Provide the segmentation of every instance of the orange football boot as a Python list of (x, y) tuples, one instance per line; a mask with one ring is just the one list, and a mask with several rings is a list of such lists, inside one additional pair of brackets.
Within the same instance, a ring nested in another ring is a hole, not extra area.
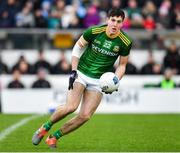
[(51, 148), (56, 148), (57, 147), (56, 143), (57, 145), (57, 141), (56, 137), (55, 137), (51, 135), (49, 136), (48, 136), (46, 140), (46, 144)]
[(32, 139), (32, 143), (35, 145), (38, 145), (41, 141), (43, 138), (48, 132), (42, 125), (41, 128), (38, 129), (34, 134)]

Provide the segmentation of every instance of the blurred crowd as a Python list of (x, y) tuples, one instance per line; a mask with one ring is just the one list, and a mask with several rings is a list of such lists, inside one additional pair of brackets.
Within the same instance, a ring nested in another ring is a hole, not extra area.
[(67, 59), (65, 55), (65, 52), (60, 52), (59, 60), (55, 65), (49, 64), (52, 63), (48, 61), (44, 58), (44, 54), (43, 50), (40, 50), (38, 53), (38, 60), (34, 63), (32, 64), (28, 63), (28, 62), (24, 55), (21, 55), (16, 63), (10, 68), (0, 59), (0, 74), (13, 74), (14, 71), (17, 70), (22, 74), (27, 74), (29, 75), (38, 74), (39, 70), (43, 69), (46, 73), (51, 74), (67, 74), (70, 72), (71, 66)]
[[(180, 0), (105, 0), (0, 0), (0, 28), (43, 28), (54, 29), (87, 28), (91, 26), (105, 23), (108, 11), (112, 8), (120, 8), (124, 10), (126, 15), (123, 28), (127, 30), (130, 29), (144, 29), (148, 30), (161, 29), (180, 29)], [(16, 64), (10, 67), (0, 59), (0, 74), (12, 74), (13, 80), (6, 86), (9, 88), (25, 88), (21, 81), (21, 75), (27, 74), (30, 75), (37, 75), (37, 80), (32, 84), (32, 88), (50, 88), (51, 84), (46, 79), (47, 74), (57, 75), (58, 74), (69, 74), (71, 69), (71, 65), (67, 59), (64, 52), (60, 52), (59, 61), (54, 65), (45, 59), (43, 50), (40, 50), (38, 56), (38, 61), (32, 64), (30, 64), (22, 54)], [(162, 63), (157, 63), (153, 55), (153, 51), (149, 50), (147, 62), (138, 69), (130, 60), (127, 65), (126, 74), (131, 75), (163, 75), (164, 73), (165, 78), (162, 82), (156, 85), (148, 85), (145, 87), (152, 87), (150, 86), (159, 87), (163, 86), (168, 79), (168, 86), (180, 87), (180, 85), (170, 82), (172, 75), (180, 75), (180, 55), (179, 48), (175, 42), (173, 42), (166, 48), (163, 44), (162, 38), (158, 40), (158, 36), (154, 35), (151, 43), (148, 39), (147, 43), (153, 45), (149, 48), (162, 48), (167, 51)], [(20, 41), (20, 44), (25, 44), (26, 48), (26, 43)], [(136, 47), (138, 45), (137, 40), (135, 40)], [(15, 40), (19, 40), (16, 35)], [(144, 45), (147, 42), (142, 41)], [(28, 38), (27, 36), (22, 39)], [(116, 64), (114, 68), (115, 71)]]
[(180, 29), (180, 2), (177, 0), (145, 0), (106, 0), (0, 0), (0, 28), (12, 28), (16, 27), (21, 28), (48, 28), (52, 29), (81, 28), (86, 28), (93, 25), (96, 25), (105, 23), (107, 13), (110, 8), (120, 8), (124, 10), (126, 14), (126, 18), (124, 22), (124, 29), (129, 29), (134, 28), (151, 30), (156, 29)]
[[(65, 55), (65, 49), (64, 51), (60, 51), (59, 61), (54, 65), (50, 64), (50, 62), (45, 59), (43, 50), (39, 50), (38, 55), (38, 61), (37, 61), (33, 64), (29, 64), (28, 62), (22, 54), (19, 58), (19, 59), (15, 65), (10, 68), (3, 62), (1, 56), (0, 57), (0, 74), (12, 74), (15, 69), (19, 70), (21, 74), (37, 74), (38, 70), (41, 68), (46, 69), (47, 72), (51, 74), (68, 74), (70, 71), (71, 66)], [(148, 58), (147, 59), (147, 63), (144, 65), (142, 65), (141, 69), (136, 68), (136, 67), (130, 60), (127, 65), (127, 69), (126, 74), (132, 74), (154, 75), (163, 74), (164, 70), (168, 68), (172, 70), (175, 75), (180, 73), (180, 48), (173, 40), (168, 47), (166, 49), (166, 53), (165, 55), (162, 63), (157, 63), (153, 55), (153, 51), (149, 50)]]
[[(25, 57), (22, 55), (20, 56), (18, 61), (15, 64), (15, 65), (10, 68), (3, 62), (1, 58), (0, 59), (0, 74), (12, 74), (14, 77), (13, 85), (9, 83), (8, 87), (24, 87), (16, 81), (19, 80), (20, 76), (25, 74), (32, 75), (37, 75), (39, 79), (38, 79), (36, 83), (32, 85), (33, 88), (44, 87), (42, 88), (47, 87), (47, 88), (51, 87), (49, 83), (45, 79), (47, 74), (55, 75), (62, 74), (69, 74), (71, 70), (71, 65), (67, 59), (64, 52), (61, 51), (60, 54), (58, 62), (54, 65), (50, 64), (52, 62), (47, 61), (44, 57), (44, 52), (45, 51), (41, 50), (38, 53), (38, 59), (35, 63), (31, 64), (29, 64)], [(139, 70), (131, 61), (127, 64), (126, 73), (128, 75), (163, 75), (166, 71), (167, 69), (171, 71), (172, 76), (175, 75), (179, 75), (180, 73), (180, 57), (179, 48), (176, 44), (175, 42), (171, 42), (171, 44), (167, 47), (165, 56), (162, 63), (157, 63), (153, 55), (153, 51), (149, 51), (147, 61)], [(111, 71), (114, 71), (117, 65), (115, 63), (114, 70)]]
[[(1, 56), (0, 59), (0, 74), (12, 74), (14, 70), (19, 70), (21, 74), (37, 74), (39, 69), (43, 68), (44, 69), (50, 74), (67, 74), (70, 72), (71, 66), (65, 55), (65, 51), (61, 51), (60, 53), (59, 60), (55, 65), (49, 64), (52, 62), (50, 62), (45, 59), (43, 50), (39, 50), (38, 55), (38, 60), (33, 64), (29, 64), (25, 57), (22, 54), (19, 58), (19, 59), (15, 65), (10, 68), (3, 62)], [(165, 55), (162, 63), (157, 63), (153, 55), (153, 51), (149, 51), (148, 58), (147, 57), (147, 62), (144, 66), (143, 64), (139, 70), (130, 60), (127, 66), (126, 74), (133, 75), (141, 74), (144, 75), (158, 75), (163, 74), (165, 69), (171, 69), (174, 75), (176, 75), (180, 74), (180, 57), (179, 48), (176, 44), (176, 43), (172, 41), (170, 45), (166, 48), (166, 53)]]
[(180, 74), (180, 51), (175, 42), (171, 42), (171, 43), (166, 49), (166, 53), (163, 60), (163, 63), (159, 63), (154, 59), (153, 52), (151, 51), (149, 51), (149, 54), (147, 59), (147, 63), (140, 68), (142, 69), (138, 70), (132, 63), (129, 62), (127, 65), (127, 73), (125, 74), (134, 74), (151, 75), (160, 75), (164, 73), (166, 69), (171, 69), (173, 75), (177, 75)]
[(24, 55), (21, 55), (16, 63), (10, 69), (2, 60), (0, 56), (0, 75), (3, 74), (10, 74), (12, 75), (12, 79), (7, 86), (7, 88), (26, 88), (24, 84), (21, 81), (21, 76), (24, 75), (37, 75), (37, 80), (34, 82), (33, 83), (31, 87), (34, 88), (51, 88), (51, 84), (46, 78), (48, 74), (69, 74), (71, 70), (71, 66), (66, 57), (65, 56), (64, 52), (60, 52), (59, 60), (55, 65), (51, 65), (49, 61), (48, 61), (44, 58), (44, 54), (43, 50), (40, 50), (38, 56), (38, 60), (33, 64), (29, 64)]

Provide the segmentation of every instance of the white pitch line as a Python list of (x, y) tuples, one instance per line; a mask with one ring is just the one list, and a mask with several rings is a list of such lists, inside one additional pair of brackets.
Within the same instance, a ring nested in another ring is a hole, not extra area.
[(4, 139), (5, 137), (6, 139), (6, 136), (10, 134), (10, 133), (14, 131), (21, 126), (25, 125), (26, 123), (33, 119), (40, 117), (42, 115), (35, 115), (28, 117), (21, 120), (17, 123), (10, 126), (6, 129), (1, 132), (0, 135), (0, 141)]

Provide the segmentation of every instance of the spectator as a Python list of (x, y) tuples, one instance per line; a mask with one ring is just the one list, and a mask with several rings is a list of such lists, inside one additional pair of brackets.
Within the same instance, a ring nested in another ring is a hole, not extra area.
[(122, 8), (121, 3), (122, 3), (121, 0), (112, 0), (111, 3), (111, 8), (118, 8), (118, 9)]
[(170, 27), (173, 29), (180, 29), (180, 3), (178, 4), (177, 4), (173, 11), (173, 13), (170, 23)]
[(64, 12), (63, 12), (61, 17), (62, 23), (62, 27), (65, 28), (70, 28), (68, 27), (73, 28), (73, 27), (78, 28), (79, 26), (79, 20), (76, 14), (76, 10), (73, 6), (69, 5), (64, 8)]
[(143, 22), (144, 29), (149, 30), (154, 30), (156, 28), (156, 24), (154, 19), (151, 15), (147, 15), (149, 16), (146, 16)]
[(19, 12), (16, 16), (16, 26), (19, 27), (27, 27), (25, 28), (29, 27), (33, 27), (35, 23), (34, 22), (34, 16), (31, 12), (32, 8), (32, 2), (27, 2), (25, 6), (24, 7), (21, 12)]
[[(55, 2), (55, 6), (53, 6), (49, 14), (48, 23), (48, 28), (60, 28), (64, 27), (62, 28), (67, 28), (69, 25), (69, 17), (66, 21), (66, 19), (64, 15), (66, 15), (65, 8), (66, 8), (66, 4), (64, 0), (58, 0)], [(64, 19), (65, 21), (63, 24)]]
[(62, 17), (65, 19), (61, 21), (64, 23), (66, 22), (66, 26), (67, 24), (66, 28), (80, 28), (81, 27), (80, 24), (80, 20), (77, 15), (76, 12), (75, 8), (74, 7), (69, 5), (70, 6), (66, 6), (65, 11), (66, 14)]
[(52, 69), (52, 74), (69, 74), (70, 72), (70, 65), (67, 60), (65, 56), (64, 52), (62, 52), (60, 59), (57, 63), (57, 64), (54, 65)]
[(48, 20), (48, 28), (52, 29), (56, 29), (61, 27), (61, 18), (59, 17), (61, 17), (57, 10), (52, 10), (50, 13)]
[(18, 60), (12, 68), (12, 72), (16, 69), (18, 69), (19, 65), (19, 64), (21, 61), (25, 61), (25, 59), (24, 55), (21, 55)]
[(129, 17), (127, 12), (125, 11), (124, 10), (125, 14), (125, 18), (123, 22), (123, 29), (129, 29), (131, 26), (131, 21)]
[(144, 66), (143, 65), (140, 71), (141, 74), (145, 74), (150, 75), (148, 74), (153, 74), (153, 66), (155, 63), (154, 58), (152, 52), (149, 52), (147, 62)]
[(128, 14), (129, 19), (130, 17), (131, 22), (131, 26), (134, 28), (142, 28), (143, 26), (143, 18), (141, 13), (141, 9), (139, 8), (136, 0), (129, 0), (128, 3), (128, 8), (127, 6), (126, 10)]
[(154, 3), (152, 2), (154, 1), (149, 0), (147, 1), (146, 1), (144, 6), (142, 10), (143, 17), (144, 15), (145, 17), (150, 15), (153, 19), (156, 19), (157, 15), (157, 9)]
[[(7, 27), (5, 28), (14, 27), (26, 27), (30, 28), (35, 26), (41, 28), (82, 28), (99, 23), (104, 17), (110, 8), (123, 8), (127, 5), (126, 11), (128, 12), (128, 17), (125, 21), (125, 27), (138, 28), (143, 28), (145, 23), (145, 28), (149, 29), (149, 25), (150, 23), (152, 31), (155, 28), (154, 25), (152, 27), (152, 19), (156, 23), (156, 28), (160, 29), (165, 28), (179, 29), (180, 25), (180, 12), (178, 0), (160, 0), (162, 1), (148, 0), (143, 2), (142, 0), (128, 0), (128, 2), (120, 0), (95, 0), (91, 1), (87, 0), (41, 0), (0, 0), (0, 27)], [(143, 22), (144, 17), (148, 22), (147, 21)], [(149, 23), (149, 18), (151, 22)]]
[(130, 62), (128, 62), (126, 66), (126, 74), (131, 75), (137, 74), (138, 72), (137, 71), (137, 67), (136, 69), (135, 65)]
[(9, 28), (13, 26), (14, 22), (14, 20), (9, 16), (9, 12), (5, 10), (1, 13), (0, 14), (0, 27), (3, 28)]
[[(1, 5), (3, 5), (2, 8), (1, 12), (2, 11), (2, 12), (6, 12), (7, 11), (4, 16), (7, 16), (7, 20), (10, 20), (8, 22), (11, 24), (10, 27), (14, 27), (15, 25), (15, 16), (19, 8), (18, 3), (17, 4), (16, 0), (8, 0)], [(0, 11), (0, 15), (1, 13)]]
[(80, 21), (78, 17), (76, 16), (78, 15), (71, 16), (73, 17), (73, 18), (69, 24), (68, 28), (81, 28)]
[(35, 12), (35, 27), (40, 28), (46, 28), (47, 26), (47, 21), (42, 14), (41, 10), (39, 9), (38, 8)]
[(112, 2), (113, 1), (105, 0), (101, 0), (100, 3), (101, 3), (99, 7), (101, 11), (103, 11), (107, 13), (111, 7), (110, 5)]
[(38, 10), (39, 9), (40, 11), (41, 7), (42, 0), (33, 0), (33, 10)]
[(18, 68), (21, 74), (33, 74), (33, 70), (32, 66), (25, 61), (20, 61)]
[(87, 13), (85, 17), (83, 23), (84, 21), (84, 27), (87, 28), (90, 26), (97, 25), (100, 23), (100, 18), (98, 10), (96, 6), (94, 5), (92, 5), (88, 8)]
[(155, 75), (159, 75), (163, 74), (163, 70), (161, 64), (157, 63), (156, 62), (153, 66), (153, 73), (151, 74)]
[(76, 12), (75, 13), (77, 16), (79, 20), (79, 26), (81, 26), (82, 21), (86, 14), (86, 9), (83, 4), (81, 0), (74, 0), (72, 3), (72, 5), (75, 9)]
[(157, 28), (159, 29), (163, 29), (170, 28), (170, 21), (172, 14), (171, 7), (172, 5), (170, 0), (164, 0), (161, 4), (160, 8), (159, 9), (157, 21)]
[(39, 53), (38, 57), (38, 61), (36, 62), (34, 66), (35, 72), (36, 73), (37, 73), (39, 69), (43, 68), (47, 70), (49, 72), (51, 72), (51, 64), (50, 66), (49, 62), (47, 62), (44, 58), (44, 54), (43, 50), (40, 50)]
[(1, 56), (0, 57), (0, 75), (3, 74), (8, 74), (9, 70), (8, 72), (8, 66), (4, 63), (3, 62)]
[(163, 63), (165, 70), (166, 68), (170, 68), (172, 69), (174, 74), (176, 74), (180, 73), (180, 57), (177, 46), (175, 42), (173, 42), (169, 45), (171, 46), (167, 48), (167, 52), (165, 56), (163, 61), (165, 62)]
[(42, 68), (38, 70), (38, 72), (37, 77), (38, 77), (36, 81), (32, 84), (32, 88), (51, 88), (51, 86), (49, 82), (49, 81), (46, 80), (46, 76), (47, 72), (46, 69), (44, 69)]
[(23, 55), (22, 54), (19, 58), (19, 59), (16, 64), (12, 67), (12, 71), (10, 72), (12, 72), (16, 69), (18, 69), (19, 70), (21, 74), (33, 74), (34, 72), (34, 68), (28, 63)]
[(176, 87), (177, 87), (177, 86), (174, 80), (172, 79), (173, 73), (171, 69), (166, 69), (164, 73), (164, 77), (163, 80), (156, 86), (164, 89), (172, 89)]
[(7, 88), (25, 88), (21, 81), (20, 80), (21, 75), (19, 71), (20, 70), (15, 69), (13, 72), (13, 80), (8, 84)]
[(143, 65), (140, 71), (141, 74), (150, 75), (157, 75), (162, 74), (162, 72), (161, 65), (155, 62), (152, 52), (149, 52), (147, 62), (144, 66)]
[(144, 88), (155, 87), (161, 88), (164, 89), (172, 89), (177, 87), (176, 83), (175, 82), (172, 77), (173, 75), (173, 73), (171, 69), (167, 69), (164, 71), (164, 75), (163, 78), (158, 84), (152, 83), (150, 83), (144, 84)]
[(51, 7), (51, 2), (49, 1), (43, 1), (41, 4), (41, 8), (42, 12), (41, 12), (43, 17), (46, 19), (48, 19)]

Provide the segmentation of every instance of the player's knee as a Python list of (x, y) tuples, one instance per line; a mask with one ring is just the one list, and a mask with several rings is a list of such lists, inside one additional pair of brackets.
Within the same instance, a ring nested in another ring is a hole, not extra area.
[(72, 106), (67, 106), (67, 108), (66, 108), (68, 113), (70, 113), (74, 112), (77, 108), (78, 107)]
[(83, 113), (85, 114), (80, 114), (79, 117), (82, 122), (84, 122), (88, 121), (91, 117), (91, 115), (89, 114), (87, 114)]

